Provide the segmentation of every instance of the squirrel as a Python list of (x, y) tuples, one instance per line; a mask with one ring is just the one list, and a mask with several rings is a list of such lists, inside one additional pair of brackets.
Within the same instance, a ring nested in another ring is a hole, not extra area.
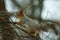
[(16, 14), (16, 18), (20, 19), (20, 21), (15, 23), (23, 27), (27, 27), (28, 30), (27, 31), (35, 36), (39, 35), (38, 34), (37, 27), (38, 29), (38, 23), (37, 23), (33, 20), (27, 16), (25, 10), (23, 8), (18, 12)]
[(22, 8), (18, 13), (17, 11), (16, 17), (21, 20), (20, 21), (15, 23), (19, 25), (22, 27), (26, 27), (28, 32), (34, 35), (35, 36), (39, 35), (39, 33), (40, 31), (38, 30), (46, 31), (50, 28), (51, 29), (56, 33), (54, 34), (58, 34), (58, 32), (55, 27), (54, 24), (50, 24), (46, 22), (42, 22), (39, 24), (38, 24), (33, 20), (27, 16), (25, 10)]

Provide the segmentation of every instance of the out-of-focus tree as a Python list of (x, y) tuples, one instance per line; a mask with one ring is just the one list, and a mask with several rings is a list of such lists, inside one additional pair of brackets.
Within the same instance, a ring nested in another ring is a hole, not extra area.
[(0, 11), (5, 10), (5, 7), (4, 0), (0, 0)]

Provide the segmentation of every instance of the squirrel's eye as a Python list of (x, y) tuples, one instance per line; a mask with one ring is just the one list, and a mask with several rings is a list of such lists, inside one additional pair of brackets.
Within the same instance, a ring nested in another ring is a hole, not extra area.
[(23, 13), (23, 11), (20, 11), (20, 13)]

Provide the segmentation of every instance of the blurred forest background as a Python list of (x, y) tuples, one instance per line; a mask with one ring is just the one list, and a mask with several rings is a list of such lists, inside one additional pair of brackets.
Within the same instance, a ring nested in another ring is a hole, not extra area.
[[(60, 40), (60, 0), (0, 0), (0, 40)], [(26, 12), (26, 16), (34, 21), (35, 22), (31, 22), (31, 20), (27, 19), (22, 21), (27, 22), (25, 23), (29, 25), (27, 26), (32, 26), (33, 28), (37, 28), (34, 26), (39, 24), (39, 28), (37, 29), (38, 33), (38, 36), (33, 36), (35, 35), (30, 34), (28, 30), (29, 28), (22, 27), (19, 25), (14, 23), (17, 22), (19, 20), (21, 20), (16, 17), (17, 12), (18, 12), (22, 9), (20, 8), (24, 8), (25, 12)], [(32, 25), (33, 23), (33, 27)]]

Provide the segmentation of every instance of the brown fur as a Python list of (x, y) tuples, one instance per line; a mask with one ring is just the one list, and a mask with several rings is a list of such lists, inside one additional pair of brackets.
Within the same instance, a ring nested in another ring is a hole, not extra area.
[[(16, 15), (16, 17), (20, 19), (22, 21), (16, 22), (16, 23), (21, 26), (26, 26), (22, 24), (27, 24), (28, 26), (27, 25), (28, 31), (28, 32), (36, 36), (38, 33), (35, 31), (37, 31), (37, 29), (38, 25), (31, 19), (27, 16), (26, 16), (25, 12), (26, 13), (24, 9), (21, 9)], [(26, 22), (26, 20), (27, 20), (27, 21)], [(32, 26), (32, 24), (33, 24), (33, 25)], [(33, 26), (34, 26), (34, 27), (33, 28)], [(36, 35), (35, 33), (36, 32)]]

